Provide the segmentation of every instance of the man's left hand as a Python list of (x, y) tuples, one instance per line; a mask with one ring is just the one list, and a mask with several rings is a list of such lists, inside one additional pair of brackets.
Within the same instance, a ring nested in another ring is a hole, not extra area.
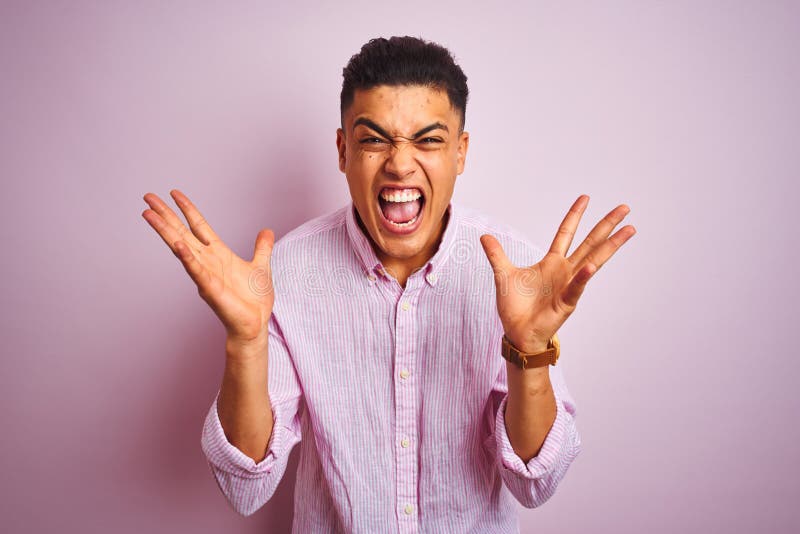
[(494, 271), (497, 291), (497, 308), (506, 335), (514, 346), (524, 352), (534, 353), (545, 350), (550, 339), (572, 313), (588, 281), (636, 231), (632, 225), (626, 225), (609, 238), (612, 231), (631, 210), (627, 205), (621, 204), (606, 215), (592, 230), (580, 245), (570, 256), (566, 256), (580, 220), (589, 200), (588, 195), (581, 195), (574, 203), (563, 220), (549, 250), (540, 262), (528, 267), (516, 267), (510, 262), (497, 239), (488, 233), (481, 236), (481, 244)]

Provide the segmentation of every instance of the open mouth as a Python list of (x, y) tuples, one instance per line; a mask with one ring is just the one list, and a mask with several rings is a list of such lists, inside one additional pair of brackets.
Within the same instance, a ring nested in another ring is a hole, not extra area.
[(385, 187), (379, 192), (378, 199), (385, 226), (391, 231), (398, 233), (408, 233), (416, 228), (418, 222), (420, 221), (425, 200), (421, 190), (417, 188), (395, 188)]

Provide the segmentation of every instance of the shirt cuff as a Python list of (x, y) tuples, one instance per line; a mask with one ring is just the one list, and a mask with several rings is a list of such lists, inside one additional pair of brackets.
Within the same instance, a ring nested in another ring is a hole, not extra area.
[(217, 406), (218, 394), (205, 419), (201, 440), (203, 450), (210, 464), (215, 467), (229, 473), (246, 478), (256, 478), (270, 473), (278, 457), (293, 447), (300, 439), (293, 432), (278, 423), (282, 421), (280, 408), (272, 407), (273, 415), (273, 430), (268, 443), (266, 456), (263, 460), (257, 463), (228, 441), (218, 415)]
[(537, 456), (533, 457), (526, 463), (515, 453), (509, 439), (505, 423), (505, 411), (509, 394), (505, 395), (498, 408), (496, 417), (495, 436), (499, 459), (502, 467), (521, 477), (528, 479), (538, 479), (551, 475), (557, 468), (564, 454), (569, 436), (568, 431), (569, 416), (556, 390), (554, 389), (557, 412), (556, 417)]

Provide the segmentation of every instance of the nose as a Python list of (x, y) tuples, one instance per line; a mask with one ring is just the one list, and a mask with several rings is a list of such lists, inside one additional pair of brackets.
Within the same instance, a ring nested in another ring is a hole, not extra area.
[(384, 165), (384, 169), (386, 173), (399, 179), (403, 179), (413, 175), (417, 165), (415, 159), (415, 149), (412, 143), (406, 140), (395, 140), (392, 145), (389, 155), (386, 160)]

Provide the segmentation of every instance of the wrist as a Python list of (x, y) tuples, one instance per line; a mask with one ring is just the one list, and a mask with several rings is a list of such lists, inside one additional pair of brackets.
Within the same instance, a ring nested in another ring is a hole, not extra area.
[(528, 377), (533, 378), (538, 376), (540, 380), (549, 382), (549, 365), (547, 366), (534, 367), (523, 369), (518, 365), (508, 361), (506, 361), (507, 371), (509, 378), (511, 375)]
[(227, 337), (225, 347), (227, 360), (243, 361), (248, 360), (258, 360), (267, 356), (268, 344), (268, 337), (266, 334), (262, 336), (260, 334), (257, 338), (245, 340), (233, 337)]
[(525, 396), (537, 396), (548, 393), (552, 388), (549, 370), (549, 366), (536, 367), (536, 368), (523, 369), (511, 362), (507, 362), (507, 376), (509, 387), (509, 393), (525, 392)]

